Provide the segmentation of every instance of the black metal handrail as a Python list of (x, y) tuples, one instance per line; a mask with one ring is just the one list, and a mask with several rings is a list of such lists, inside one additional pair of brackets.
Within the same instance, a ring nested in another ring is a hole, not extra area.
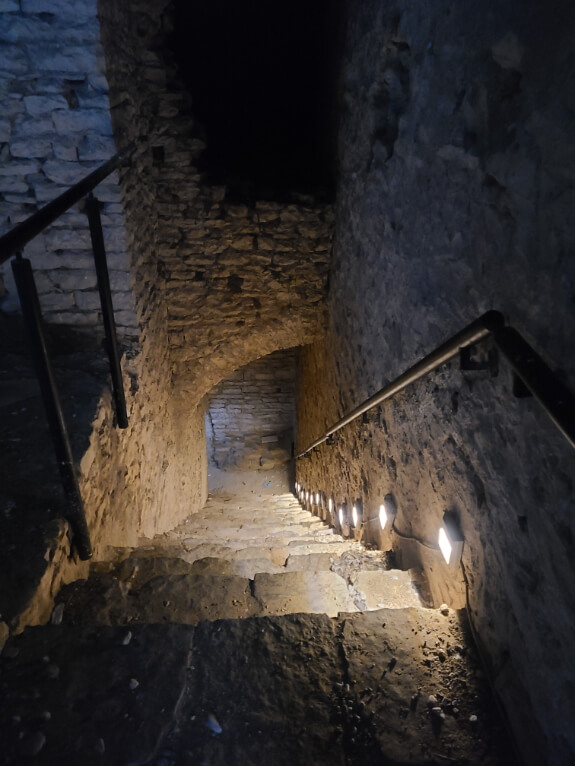
[(4, 263), (9, 258), (17, 253), (22, 252), (25, 246), (52, 223), (65, 213), (68, 209), (81, 200), (126, 160), (133, 152), (136, 144), (130, 144), (115, 155), (109, 160), (62, 194), (26, 219), (0, 238), (0, 264)]
[(517, 331), (511, 327), (506, 327), (503, 315), (496, 311), (488, 311), (421, 360), (326, 430), (323, 435), (298, 454), (295, 458), (301, 458), (326, 441), (334, 434), (369, 410), (382, 403), (460, 353), (464, 349), (491, 335), (495, 345), (510, 364), (515, 375), (522, 381), (529, 393), (534, 396), (557, 427), (573, 447), (575, 447), (575, 397), (557, 376)]
[(23, 247), (88, 194), (86, 205), (101, 304), (118, 426), (124, 429), (128, 424), (112, 301), (98, 201), (92, 195), (92, 190), (122, 164), (136, 148), (132, 143), (72, 187), (0, 238), (0, 265), (12, 256), (16, 256), (11, 262), (23, 315), (29, 336), (44, 406), (67, 504), (66, 516), (73, 535), (73, 543), (81, 559), (91, 559), (92, 549), (83, 502), (78, 483), (68, 434), (49, 356), (38, 295), (30, 261), (22, 257)]

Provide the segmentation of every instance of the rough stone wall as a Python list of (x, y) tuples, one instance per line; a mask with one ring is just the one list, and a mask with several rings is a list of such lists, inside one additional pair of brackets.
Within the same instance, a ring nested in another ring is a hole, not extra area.
[[(208, 184), (197, 169), (205, 146), (201, 129), (190, 112), (190, 99), (183, 89), (167, 47), (173, 23), (173, 9), (170, 1), (128, 0), (120, 3), (100, 2), (109, 77), (114, 93), (112, 104), (116, 134), (135, 139), (140, 147), (130, 185), (145, 184), (151, 196), (140, 226), (152, 229), (156, 245), (154, 268), (145, 281), (155, 289), (147, 305), (162, 304), (167, 312), (170, 358), (177, 395), (185, 396), (190, 404), (198, 403), (215, 384), (239, 367), (276, 350), (310, 342), (322, 335), (333, 222), (333, 206), (318, 202), (311, 196), (294, 195), (286, 203), (259, 199), (240, 204), (227, 187)], [(136, 227), (133, 234), (144, 242), (140, 229)]]
[[(298, 445), (301, 450), (328, 426), (487, 309), (497, 308), (575, 388), (574, 332), (575, 261), (572, 256), (575, 233), (569, 211), (575, 202), (573, 8), (567, 2), (486, 4), (435, 2), (383, 5), (374, 1), (349, 5), (348, 43), (342, 88), (341, 168), (327, 338), (301, 352)], [(334, 446), (321, 446), (310, 460), (298, 460), (298, 479), (307, 487), (335, 493), (341, 500), (363, 497), (368, 520), (374, 517), (385, 493), (394, 493), (399, 508), (392, 535), (383, 536), (372, 522), (364, 533), (382, 545), (394, 546), (403, 564), (422, 563), (436, 601), (469, 602), (469, 612), (527, 764), (565, 764), (575, 758), (574, 717), (575, 659), (572, 638), (575, 620), (573, 480), (575, 465), (574, 453), (533, 400), (513, 399), (511, 372), (504, 361), (496, 380), (484, 372), (460, 372), (455, 362), (446, 365), (370, 415), (369, 421), (344, 428)], [(464, 534), (463, 570), (452, 572), (442, 562), (436, 542), (443, 511), (456, 511)]]
[(220, 468), (249, 470), (278, 464), (290, 458), (295, 414), (295, 379), (296, 351), (286, 349), (261, 358), (238, 370), (221, 382), (209, 396), (208, 418), (209, 428), (209, 457)]
[[(80, 463), (80, 483), (97, 558), (106, 555), (107, 545), (135, 545), (139, 536), (153, 534), (177, 524), (189, 512), (202, 506), (208, 493), (203, 410), (185, 407), (171, 396), (171, 374), (167, 346), (167, 315), (158, 268), (153, 214), (154, 187), (150, 180), (152, 162), (148, 144), (137, 148), (131, 168), (123, 171), (121, 188), (116, 175), (98, 187), (95, 193), (104, 204), (102, 213), (117, 320), (124, 350), (123, 366), (130, 424), (124, 432), (115, 427), (109, 392), (103, 392), (95, 417), (89, 448)], [(21, 3), (5, 3), (2, 8), (0, 72), (3, 84), (1, 192), (2, 227), (7, 230), (115, 153), (114, 138), (121, 147), (146, 133), (149, 104), (125, 98), (118, 80), (125, 76), (129, 86), (131, 69), (144, 66), (124, 39), (120, 3), (112, 9), (112, 19), (103, 14), (104, 32), (117, 20), (114, 66), (104, 60), (96, 1), (46, 3), (41, 0), (25, 0)], [(85, 215), (74, 208), (26, 248), (35, 270), (46, 321), (79, 326), (85, 331), (100, 334), (95, 275), (91, 262), (90, 241)], [(13, 310), (16, 302), (7, 264), (3, 310)]]
[[(0, 27), (0, 233), (4, 233), (75, 183), (115, 154), (102, 49), (100, 44), (96, 0), (60, 0), (54, 3), (43, 0), (6, 1), (2, 5), (2, 23)], [(25, 255), (29, 257), (35, 270), (41, 305), (47, 322), (86, 327), (99, 327), (101, 322), (87, 218), (76, 206), (27, 246)], [(136, 327), (118, 179), (115, 174), (99, 186), (94, 194), (103, 202), (102, 216), (117, 323), (122, 335), (134, 335)], [(16, 310), (18, 303), (9, 263), (2, 266), (2, 310)]]

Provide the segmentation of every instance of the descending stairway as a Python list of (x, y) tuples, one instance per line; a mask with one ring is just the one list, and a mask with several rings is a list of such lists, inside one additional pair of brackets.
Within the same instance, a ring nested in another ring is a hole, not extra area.
[(61, 589), (50, 625), (29, 629), (9, 642), (0, 660), (0, 727), (6, 733), (0, 764), (116, 764), (120, 766), (214, 766), (396, 764), (458, 763), (509, 766), (512, 762), (497, 715), (466, 638), (464, 614), (422, 607), (409, 573), (386, 568), (387, 555), (342, 538), (300, 506), (292, 495), (257, 474), (259, 485), (234, 494), (223, 490), (212, 495), (204, 510), (173, 531), (130, 549), (115, 550), (109, 561), (93, 563), (89, 579)]
[(61, 592), (59, 609), (65, 622), (107, 624), (173, 622), (196, 624), (203, 619), (232, 619), (293, 613), (319, 613), (334, 617), (341, 612), (352, 613), (370, 608), (421, 606), (408, 572), (386, 570), (386, 555), (379, 551), (368, 551), (358, 542), (345, 540), (321, 520), (302, 508), (291, 493), (262, 492), (236, 496), (221, 493), (211, 497), (203, 511), (172, 532), (146, 542), (140, 548), (117, 550), (112, 561), (94, 564), (89, 581), (73, 584)]

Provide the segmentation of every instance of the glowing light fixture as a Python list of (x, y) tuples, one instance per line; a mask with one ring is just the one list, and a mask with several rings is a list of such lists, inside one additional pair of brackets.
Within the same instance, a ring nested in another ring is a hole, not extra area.
[(379, 520), (382, 531), (383, 530), (392, 523), (397, 511), (397, 505), (394, 496), (391, 494), (387, 494), (384, 499), (383, 503), (380, 505), (379, 514)]
[(320, 505), (320, 493), (318, 492), (316, 492), (315, 497), (315, 501), (318, 506)]
[(299, 492), (300, 488), (300, 485), (297, 481), (295, 484), (296, 492), (300, 493)]
[(461, 559), (463, 544), (464, 540), (455, 514), (451, 512), (445, 512), (438, 536), (439, 547), (446, 562), (450, 567), (457, 567)]
[(328, 509), (331, 514), (333, 510), (333, 499), (330, 497), (328, 501)]
[(344, 512), (342, 507), (340, 507), (338, 511), (338, 517), (340, 525), (341, 526), (343, 526), (344, 520)]
[(357, 499), (354, 503), (352, 507), (352, 526), (356, 529), (362, 525), (363, 517), (363, 505), (361, 499)]

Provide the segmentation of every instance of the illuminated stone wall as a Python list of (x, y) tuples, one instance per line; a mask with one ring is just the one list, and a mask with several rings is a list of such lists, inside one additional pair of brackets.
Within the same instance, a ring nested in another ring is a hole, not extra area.
[(218, 468), (229, 470), (251, 470), (281, 465), (291, 458), (291, 450), (294, 434), (295, 406), (295, 373), (297, 356), (295, 350), (284, 350), (265, 356), (238, 370), (224, 380), (209, 394), (208, 421), (208, 456)]
[[(299, 449), (315, 439), (332, 423), (487, 309), (500, 309), (575, 390), (574, 333), (575, 261), (572, 256), (575, 232), (570, 211), (574, 201), (573, 9), (559, 1), (544, 9), (536, 4), (457, 5), (439, 0), (430, 4), (352, 4), (342, 90), (341, 168), (327, 338), (302, 351), (298, 433)], [(311, 459), (298, 461), (298, 478), (307, 487), (332, 492), (340, 501), (363, 497), (366, 519), (374, 518), (385, 493), (394, 493), (399, 507), (393, 534), (382, 536), (375, 521), (364, 528), (365, 536), (396, 551), (402, 566), (423, 565), (436, 603), (469, 604), (472, 620), (527, 764), (564, 764), (574, 759), (574, 593), (575, 529), (573, 500), (574, 452), (532, 399), (513, 398), (511, 369), (503, 361), (497, 379), (484, 372), (461, 372), (453, 361), (341, 433), (334, 446), (320, 446)], [(437, 533), (444, 510), (456, 512), (464, 533), (463, 570), (448, 571), (437, 549)]]

